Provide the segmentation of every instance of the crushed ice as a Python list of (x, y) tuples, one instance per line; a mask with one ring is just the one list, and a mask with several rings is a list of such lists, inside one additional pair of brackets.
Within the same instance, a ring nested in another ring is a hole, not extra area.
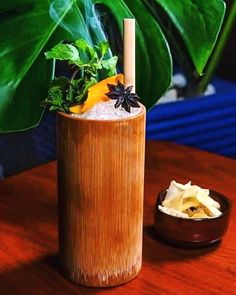
[(130, 113), (126, 111), (121, 107), (117, 108), (113, 107), (116, 101), (112, 100), (110, 100), (106, 102), (100, 102), (96, 104), (90, 109), (86, 112), (82, 114), (70, 114), (74, 117), (87, 119), (106, 120), (110, 120), (126, 118), (132, 117), (140, 113), (141, 112), (141, 108), (132, 108), (131, 106), (131, 111)]

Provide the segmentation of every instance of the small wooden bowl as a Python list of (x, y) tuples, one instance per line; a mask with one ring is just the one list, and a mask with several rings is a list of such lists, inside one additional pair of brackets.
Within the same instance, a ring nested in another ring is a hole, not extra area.
[(228, 226), (230, 214), (231, 207), (231, 203), (228, 198), (217, 192), (210, 189), (210, 196), (215, 200), (220, 203), (220, 209), (223, 214), (218, 217), (208, 219), (202, 218), (190, 219), (186, 219), (169, 215), (159, 210), (158, 206), (161, 205), (165, 198), (167, 190), (159, 192), (154, 212), (154, 223), (156, 231), (158, 235), (161, 239), (174, 245), (183, 247), (188, 248), (195, 248), (202, 247), (218, 242), (222, 238), (226, 231)]

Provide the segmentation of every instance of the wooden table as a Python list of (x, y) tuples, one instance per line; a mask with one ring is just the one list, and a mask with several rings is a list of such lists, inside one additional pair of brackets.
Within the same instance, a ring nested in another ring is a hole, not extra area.
[(58, 271), (57, 211), (56, 192), (56, 163), (52, 162), (5, 179), (0, 184), (0, 295), (23, 295), (98, 294), (174, 294), (187, 295), (222, 294), (227, 295), (236, 294), (236, 209), (233, 205), (230, 226), (221, 243), (203, 249), (193, 250), (175, 248), (164, 244), (157, 240), (152, 226), (153, 222), (153, 210), (157, 194), (161, 189), (166, 188), (172, 179), (184, 183), (190, 180), (195, 184), (216, 190), (228, 196), (235, 205), (236, 199), (235, 190), (236, 166), (236, 161), (187, 147), (161, 142), (148, 142), (146, 148), (146, 165), (145, 188), (143, 263), (142, 271), (138, 277), (129, 283), (122, 286), (106, 289), (97, 289), (81, 287), (73, 284), (64, 279)]

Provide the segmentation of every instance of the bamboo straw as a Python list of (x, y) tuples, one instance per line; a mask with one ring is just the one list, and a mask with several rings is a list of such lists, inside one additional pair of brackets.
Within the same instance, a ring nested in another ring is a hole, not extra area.
[(125, 80), (124, 81), (125, 87), (132, 86), (133, 86), (132, 92), (135, 92), (135, 19), (124, 19), (123, 22), (123, 28), (124, 32), (123, 36), (124, 40), (123, 47), (124, 45), (124, 76)]

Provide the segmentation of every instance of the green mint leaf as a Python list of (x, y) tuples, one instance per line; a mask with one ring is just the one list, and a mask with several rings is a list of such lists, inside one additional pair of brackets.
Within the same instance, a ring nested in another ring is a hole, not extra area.
[(94, 71), (104, 68), (102, 66), (102, 62), (98, 61), (100, 62), (95, 63), (91, 63), (90, 66), (93, 71)]
[(84, 85), (84, 92), (87, 92), (89, 88), (97, 83), (97, 80), (96, 79), (92, 77), (91, 79), (86, 81)]
[(102, 61), (102, 65), (107, 71), (108, 69), (109, 75), (115, 75), (116, 73), (116, 68), (117, 60), (118, 60), (117, 56), (114, 56), (106, 60), (104, 60)]
[(57, 106), (50, 106), (49, 111), (55, 111), (59, 109)]
[(76, 96), (76, 92), (73, 86), (71, 84), (70, 86), (67, 93), (66, 98), (67, 101), (69, 102), (73, 102)]
[(82, 88), (83, 87), (85, 78), (83, 77), (79, 79), (75, 79), (71, 81), (68, 91), (67, 90), (66, 100), (72, 104), (69, 105), (71, 105), (76, 102), (76, 97)]
[(68, 78), (61, 76), (63, 77), (56, 78), (51, 82), (47, 97), (42, 103), (41, 105), (44, 106), (49, 106), (49, 110), (53, 111), (54, 110), (63, 110), (64, 99), (70, 85), (70, 81)]
[(98, 44), (98, 47), (102, 55), (105, 55), (107, 52), (109, 48), (109, 43), (107, 42), (102, 42)]
[(81, 78), (73, 80), (72, 82), (71, 80), (71, 85), (75, 91), (78, 91), (76, 92), (80, 91), (80, 90), (83, 86), (84, 82), (86, 78), (85, 77), (81, 77)]
[(89, 88), (93, 85), (97, 83), (97, 77), (102, 73), (105, 77), (115, 75), (116, 71), (117, 58), (116, 56), (104, 60), (104, 57), (109, 49), (109, 44), (106, 42), (101, 42), (93, 48), (86, 40), (80, 39), (73, 44), (58, 44), (45, 54), (46, 58), (49, 59), (66, 60), (69, 64), (73, 64), (74, 71), (70, 79), (63, 77), (56, 78), (51, 82), (47, 97), (42, 103), (41, 105), (49, 108), (49, 110), (53, 111), (57, 110), (69, 113), (69, 109), (72, 105), (83, 103), (87, 98)]
[(50, 86), (53, 87), (57, 87), (63, 90), (64, 91), (66, 91), (68, 88), (70, 84), (70, 80), (66, 77), (64, 76), (60, 76), (62, 77), (58, 77), (51, 81), (51, 82)]
[(82, 39), (79, 39), (75, 41), (75, 43), (76, 47), (84, 53), (87, 53), (89, 55), (89, 59), (97, 59), (97, 55), (96, 51), (92, 48), (86, 40)]
[(92, 86), (97, 83), (97, 80), (94, 78), (92, 78), (88, 80), (84, 80), (82, 89), (80, 91), (76, 97), (75, 99), (77, 103), (81, 103), (86, 100), (88, 91), (88, 89)]
[(70, 44), (58, 44), (49, 51), (45, 53), (46, 59), (51, 59), (53, 58), (59, 60), (65, 60), (73, 62), (76, 64), (79, 63), (81, 63), (80, 57), (78, 49), (74, 46)]
[(50, 87), (48, 93), (48, 98), (46, 98), (50, 101), (54, 101), (55, 102), (59, 100), (63, 100), (65, 93), (69, 87), (70, 83), (69, 79), (65, 77), (58, 77), (60, 78), (56, 78), (51, 82)]
[(48, 94), (47, 101), (53, 103), (51, 104), (59, 105), (60, 101), (62, 101), (64, 96), (63, 91), (58, 87), (50, 87), (49, 92), (48, 90)]
[(86, 51), (87, 49), (87, 48), (91, 47), (88, 42), (84, 39), (79, 39), (75, 41), (75, 44), (77, 48), (83, 50), (81, 51)]

